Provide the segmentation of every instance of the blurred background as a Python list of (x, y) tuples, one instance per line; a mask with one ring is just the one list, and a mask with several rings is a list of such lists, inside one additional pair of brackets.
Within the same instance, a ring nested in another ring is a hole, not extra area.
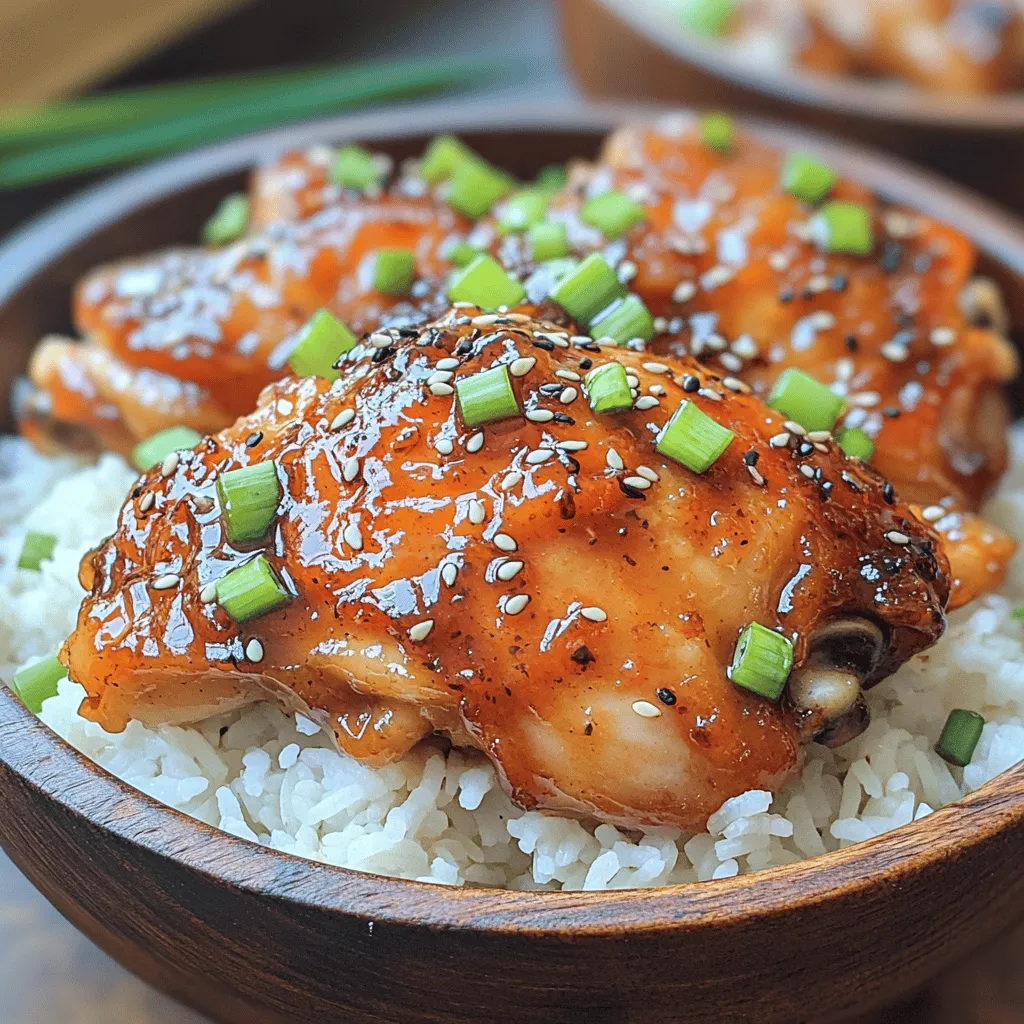
[[(1020, 170), (1024, 147), (1024, 6), (1017, 0), (696, 0), (333, 0), (0, 0), (0, 239), (54, 202), (128, 165), (234, 135), (339, 110), (440, 95), (452, 104), (489, 99), (497, 106), (531, 102), (565, 109), (591, 95), (715, 105), (796, 120), (900, 154), (977, 188), (1008, 207), (1024, 209)], [(146, 989), (65, 924), (0, 853), (0, 1024), (198, 1024), (199, 1018)], [(894, 1021), (1024, 1022), (1023, 939), (997, 947), (886, 1019)], [(905, 21), (886, 15), (855, 33), (844, 15), (898, 10)]]

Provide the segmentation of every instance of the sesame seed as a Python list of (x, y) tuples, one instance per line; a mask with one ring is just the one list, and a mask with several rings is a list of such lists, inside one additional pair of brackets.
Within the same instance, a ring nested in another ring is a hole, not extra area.
[(860, 392), (847, 397), (848, 405), (860, 407), (872, 407), (878, 404), (881, 400), (881, 396), (876, 392)]
[(354, 410), (350, 409), (345, 409), (340, 412), (332, 421), (330, 425), (330, 429), (335, 430), (342, 428), (351, 422), (355, 416)]
[(645, 490), (651, 488), (651, 481), (645, 477), (639, 476), (628, 476), (623, 481), (627, 486), (632, 487), (638, 490)]
[(507, 582), (514, 578), (523, 567), (524, 562), (516, 560), (511, 560), (505, 562), (499, 566), (496, 572), (497, 577), (502, 581)]
[(801, 464), (798, 471), (805, 477), (809, 479), (813, 479), (815, 474), (814, 468), (806, 464)]
[(785, 420), (783, 426), (787, 431), (800, 437), (804, 437), (806, 434), (805, 428), (800, 424), (791, 420)]
[(905, 362), (909, 354), (907, 348), (895, 342), (890, 341), (883, 344), (880, 348), (880, 352), (885, 359), (894, 362)]
[(617, 269), (617, 275), (621, 283), (627, 283), (633, 279), (637, 273), (637, 267), (635, 263), (629, 260), (623, 260), (619, 265)]
[(428, 619), (415, 624), (408, 631), (409, 638), (414, 642), (419, 642), (424, 640), (432, 630), (434, 623), (433, 619)]
[(157, 590), (163, 590), (170, 589), (178, 585), (181, 581), (179, 575), (172, 573), (159, 576), (151, 585), (152, 589)]
[(440, 397), (446, 397), (451, 395), (454, 393), (454, 389), (449, 383), (438, 382), (428, 385), (429, 389), (433, 395)]
[(636, 389), (639, 385), (639, 379), (636, 375), (631, 373), (627, 373), (627, 382), (630, 387)]
[(696, 375), (688, 374), (683, 376), (681, 383), (684, 391), (688, 393), (693, 393), (698, 391), (701, 386), (699, 378)]
[(637, 399), (634, 406), (637, 410), (646, 411), (656, 407), (660, 405), (660, 401), (656, 397), (650, 396), (644, 396)]
[(811, 318), (811, 322), (815, 329), (820, 330), (827, 330), (836, 327), (836, 318), (830, 311), (822, 310), (814, 313)]
[(705, 339), (705, 343), (708, 348), (715, 352), (722, 352), (729, 346), (725, 338), (718, 334), (710, 334)]
[(589, 443), (584, 440), (565, 440), (557, 443), (556, 446), (559, 450), (574, 452), (584, 450), (588, 447)]
[(722, 265), (716, 265), (711, 268), (702, 275), (700, 279), (701, 286), (708, 291), (724, 285), (733, 279), (734, 275), (734, 271), (730, 268)]
[(533, 369), (536, 364), (536, 357), (519, 357), (512, 362), (509, 367), (509, 372), (511, 376), (520, 377), (527, 375)]
[(769, 257), (769, 267), (779, 273), (781, 273), (788, 269), (790, 262), (788, 257), (783, 252), (774, 252)]
[(900, 531), (892, 530), (885, 533), (885, 536), (891, 543), (899, 545), (906, 545), (910, 543), (910, 536)]
[(819, 274), (814, 276), (808, 281), (807, 288), (812, 294), (819, 294), (827, 290), (829, 285), (828, 278), (824, 275)]
[(582, 379), (580, 375), (574, 371), (566, 369), (559, 369), (555, 371), (555, 376), (569, 381), (578, 382)]
[(931, 343), (937, 346), (942, 347), (949, 346), (955, 343), (956, 339), (956, 332), (949, 328), (940, 327), (932, 330), (929, 336)]
[[(549, 340), (554, 343), (557, 347), (566, 348), (570, 347), (567, 335), (563, 332), (547, 332), (535, 331), (535, 337)], [(530, 320), (527, 316), (525, 319)]]
[(147, 512), (155, 503), (155, 494), (151, 491), (147, 491), (142, 497), (139, 503), (139, 511), (143, 513)]
[(178, 452), (171, 452), (164, 459), (161, 466), (161, 475), (166, 478), (173, 474), (176, 470), (179, 464), (179, 456)]
[(453, 372), (449, 371), (444, 371), (438, 370), (431, 374), (427, 380), (427, 384), (431, 385), (439, 383), (448, 383), (454, 376)]
[(606, 461), (609, 467), (616, 471), (624, 469), (624, 463), (621, 457), (614, 448), (609, 448), (606, 454)]
[(471, 322), (473, 326), (482, 327), (491, 326), (499, 320), (498, 316), (494, 314), (483, 314), (473, 318)]
[(653, 323), (655, 334), (663, 334), (667, 332), (670, 323), (666, 317), (659, 316), (654, 318)]
[(374, 332), (369, 337), (369, 343), (372, 347), (379, 348), (385, 348), (390, 346), (395, 340), (389, 333), (383, 332)]
[(248, 641), (245, 648), (245, 655), (248, 661), (256, 663), (262, 661), (264, 654), (264, 647), (258, 639), (253, 638)]
[(452, 357), (444, 357), (435, 364), (437, 370), (444, 370), (448, 371), (457, 369), (460, 364), (460, 360)]
[(516, 471), (510, 471), (503, 479), (501, 483), (501, 488), (504, 492), (510, 490), (518, 485), (523, 479), (523, 475)]
[(351, 456), (345, 462), (342, 469), (343, 477), (346, 482), (352, 482), (359, 475), (360, 467), (359, 459), (355, 456)]
[(469, 504), (468, 515), (471, 523), (478, 525), (484, 522), (486, 515), (486, 511), (484, 505), (478, 499), (472, 499)]
[(583, 607), (580, 611), (581, 616), (590, 621), (599, 623), (607, 620), (607, 613), (599, 607), (595, 606)]
[(465, 446), (466, 450), (471, 453), (475, 453), (480, 451), (484, 443), (484, 432), (478, 431), (467, 440)]
[(578, 397), (578, 390), (574, 387), (567, 387), (562, 390), (559, 396), (559, 401), (563, 404), (571, 404)]
[(893, 238), (903, 240), (913, 237), (917, 232), (916, 221), (908, 214), (898, 211), (888, 211), (882, 216), (883, 225), (887, 233)]
[(740, 372), (743, 368), (743, 362), (739, 357), (732, 353), (728, 352), (724, 352), (719, 355), (719, 360), (724, 367), (733, 372)]
[(653, 384), (648, 386), (648, 391), (653, 395), (660, 397), (664, 396), (667, 392), (664, 386), (660, 384)]
[(652, 719), (662, 716), (662, 712), (657, 706), (646, 700), (637, 700), (632, 703), (632, 710), (641, 717)]
[(701, 387), (697, 393), (707, 399), (718, 402), (722, 401), (722, 395), (709, 388)]
[(199, 595), (201, 602), (208, 604), (216, 601), (217, 597), (217, 589), (216, 582), (210, 582), (201, 589)]
[(808, 440), (813, 443), (820, 443), (825, 442), (831, 439), (831, 432), (827, 430), (809, 431), (806, 436)]
[(453, 452), (454, 448), (453, 442), (451, 440), (444, 438), (440, 438), (435, 441), (434, 446), (438, 452), (445, 455), (449, 455)]
[(942, 518), (945, 514), (945, 509), (937, 505), (932, 505), (922, 509), (922, 515), (925, 520), (929, 522), (933, 522)]
[(636, 473), (641, 476), (651, 481), (658, 481), (660, 478), (658, 473), (654, 470), (644, 465), (640, 465), (636, 467)]
[(512, 552), (516, 551), (518, 546), (515, 540), (509, 534), (499, 533), (494, 536), (493, 541), (495, 547), (504, 552)]
[(659, 374), (666, 374), (671, 373), (670, 367), (663, 363), (659, 362), (650, 361), (642, 363), (643, 369), (649, 372)]
[(771, 437), (769, 441), (769, 445), (774, 448), (781, 448), (789, 445), (791, 438), (791, 434), (788, 432), (781, 432)]
[(441, 577), (444, 583), (450, 587), (454, 585), (458, 572), (458, 568), (454, 563), (448, 562), (443, 565), (441, 569)]
[(687, 302), (695, 296), (697, 289), (694, 283), (690, 281), (681, 281), (675, 287), (672, 294), (672, 300), (677, 303), (683, 303)]
[(348, 546), (357, 551), (363, 550), (363, 540), (361, 532), (359, 528), (356, 524), (349, 524), (344, 528), (343, 535), (343, 540)]
[(506, 599), (503, 610), (507, 614), (512, 615), (516, 615), (522, 612), (526, 607), (530, 599), (529, 595), (519, 594)]
[(528, 453), (525, 460), (528, 465), (539, 465), (547, 461), (554, 456), (555, 452), (551, 449), (535, 449)]
[(725, 388), (738, 393), (749, 393), (750, 389), (744, 382), (734, 377), (729, 376), (723, 379), (722, 383)]
[(549, 422), (554, 418), (554, 414), (551, 410), (545, 409), (536, 409), (528, 411), (524, 417), (531, 422), (542, 423)]

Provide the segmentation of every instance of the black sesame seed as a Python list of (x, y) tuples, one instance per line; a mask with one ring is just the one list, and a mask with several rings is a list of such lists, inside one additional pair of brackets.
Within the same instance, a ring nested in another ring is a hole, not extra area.
[(886, 417), (892, 419), (898, 418), (901, 414), (901, 410), (899, 408), (890, 406), (885, 408), (883, 411)]
[(701, 385), (699, 378), (693, 375), (685, 375), (682, 381), (683, 390), (688, 393), (692, 393), (696, 392), (700, 389)]
[(559, 412), (553, 414), (553, 422), (568, 425), (575, 425), (575, 420), (567, 414)]
[(851, 334), (846, 336), (844, 340), (846, 348), (849, 352), (857, 352), (859, 345), (857, 337)]
[(646, 496), (644, 492), (627, 484), (623, 478), (619, 478), (619, 485), (622, 492), (628, 497), (640, 500), (646, 500)]
[(585, 726), (584, 730), (584, 734), (588, 737), (592, 735), (593, 729), (593, 722), (588, 722)]
[(589, 370), (593, 365), (593, 361), (588, 357), (583, 357), (579, 363), (580, 368), (584, 370)]
[(883, 246), (880, 262), (881, 269), (887, 273), (892, 273), (897, 269), (904, 255), (904, 247), (897, 243), (890, 241), (886, 241)]
[(534, 339), (532, 343), (534, 347), (547, 351), (554, 351), (555, 346), (553, 342), (548, 339)]
[(912, 265), (914, 272), (921, 274), (927, 273), (932, 264), (932, 256), (925, 254), (918, 254), (913, 260)]
[(387, 360), (395, 354), (395, 349), (389, 346), (383, 348), (375, 349), (372, 356), (372, 362), (375, 364), (379, 364)]
[(252, 448), (258, 445), (263, 439), (263, 434), (260, 430), (249, 435), (246, 440), (245, 444), (247, 448)]
[(471, 340), (467, 338), (460, 341), (456, 347), (455, 352), (458, 355), (467, 355), (471, 353), (473, 349), (473, 344)]
[(662, 703), (668, 706), (672, 706), (676, 704), (677, 699), (673, 691), (667, 688), (661, 687), (656, 690), (656, 696)]
[(547, 397), (559, 396), (564, 389), (565, 385), (558, 383), (547, 383), (539, 385), (539, 393)]
[(778, 299), (780, 303), (787, 303), (793, 301), (795, 294), (793, 288), (784, 288), (779, 293)]
[(585, 665), (596, 661), (595, 657), (589, 649), (584, 645), (573, 651), (570, 658), (576, 663), (581, 665)]
[(803, 457), (811, 455), (815, 450), (814, 446), (812, 443), (804, 441), (799, 444), (797, 451), (798, 456)]
[(843, 292), (848, 286), (848, 279), (845, 275), (837, 274), (831, 279), (831, 287), (834, 292)]
[(745, 465), (750, 466), (755, 466), (759, 459), (759, 452), (754, 449), (750, 449), (744, 454), (743, 459)]
[(893, 485), (889, 482), (886, 482), (883, 488), (883, 499), (889, 504), (893, 504), (895, 501), (895, 493)]

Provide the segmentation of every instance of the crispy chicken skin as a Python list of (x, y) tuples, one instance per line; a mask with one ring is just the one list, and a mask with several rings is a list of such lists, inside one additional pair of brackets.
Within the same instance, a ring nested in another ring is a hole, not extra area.
[[(807, 454), (768, 443), (782, 428), (782, 417), (694, 361), (668, 355), (662, 363), (623, 348), (572, 344), (557, 327), (516, 312), (503, 317), (458, 308), (414, 338), (395, 335), (393, 347), (353, 349), (341, 380), (287, 378), (266, 388), (255, 412), (142, 477), (122, 510), (116, 534), (83, 560), (80, 576), (88, 594), (61, 657), (88, 694), (82, 713), (111, 729), (130, 720), (187, 721), (257, 699), (275, 698), (333, 728), (341, 748), (374, 764), (396, 758), (433, 730), (487, 753), (520, 806), (590, 814), (629, 826), (667, 824), (697, 829), (724, 799), (753, 787), (777, 788), (799, 763), (801, 744), (835, 725), (818, 707), (794, 702), (838, 667), (856, 682), (848, 705), (858, 715), (857, 693), (936, 640), (942, 629), (948, 569), (931, 530), (898, 504), (875, 471), (824, 441)], [(283, 495), (266, 538), (240, 547), (227, 542), (214, 484), (218, 473), (273, 459)], [(794, 641), (792, 688), (777, 706), (729, 681), (726, 674), (740, 631), (754, 620)], [(723, 455), (700, 476), (654, 450), (654, 437), (684, 399), (736, 433)], [(209, 585), (261, 553), (292, 596), (281, 609), (237, 625), (214, 599)], [(521, 415), (467, 429), (451, 386), (498, 363), (507, 365)], [(623, 363), (648, 401), (619, 413), (593, 414), (576, 376), (613, 359)]]

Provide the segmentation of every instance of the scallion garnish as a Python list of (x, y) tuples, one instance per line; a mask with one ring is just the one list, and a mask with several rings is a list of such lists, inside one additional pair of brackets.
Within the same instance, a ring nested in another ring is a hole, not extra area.
[(806, 202), (813, 203), (820, 201), (830, 192), (837, 179), (835, 172), (825, 164), (808, 155), (800, 154), (792, 154), (787, 159), (782, 170), (781, 181), (784, 189)]
[(655, 331), (653, 319), (643, 302), (636, 294), (630, 294), (598, 319), (592, 322), (589, 329), (592, 336), (597, 339), (610, 338), (621, 346), (634, 339), (646, 341), (653, 337)]
[(360, 146), (348, 145), (342, 147), (335, 155), (330, 172), (330, 179), (333, 183), (361, 191), (370, 186), (380, 184), (381, 172), (372, 153)]
[(1011, 612), (1011, 617), (1016, 621), (1020, 621), (1024, 622), (1024, 607), (1016, 607)]
[(37, 715), (41, 712), (43, 701), (56, 695), (58, 682), (67, 676), (67, 670), (56, 656), (50, 656), (15, 673), (13, 677), (13, 688), (29, 711)]
[(531, 225), (528, 231), (528, 236), (532, 257), (537, 262), (544, 262), (548, 260), (565, 257), (569, 251), (569, 247), (566, 227), (563, 223), (547, 221)]
[(248, 195), (237, 193), (228, 196), (222, 201), (215, 212), (205, 224), (202, 231), (203, 241), (208, 244), (226, 244), (237, 240), (244, 235), (248, 226), (250, 214), (250, 201)]
[(793, 646), (788, 638), (756, 622), (751, 622), (741, 633), (734, 651), (732, 662), (727, 671), (728, 676), (733, 683), (775, 702), (781, 696), (792, 668), (793, 658)]
[(696, 473), (703, 473), (722, 455), (735, 436), (733, 432), (716, 422), (691, 401), (684, 401), (661, 430), (656, 441), (656, 451), (680, 463)]
[(457, 162), (445, 192), (445, 201), (455, 209), (471, 217), (479, 217), (486, 213), (496, 201), (510, 191), (514, 183), (510, 177), (481, 158), (476, 157)]
[(961, 709), (955, 709), (950, 712), (935, 748), (936, 753), (947, 762), (956, 766), (964, 767), (970, 763), (982, 733), (985, 722), (984, 717), (973, 711)]
[(202, 435), (188, 427), (182, 426), (174, 426), (159, 432), (136, 445), (132, 450), (131, 461), (142, 472), (162, 463), (172, 452), (193, 449), (202, 439)]
[(341, 376), (335, 368), (335, 364), (343, 354), (354, 348), (358, 340), (351, 331), (327, 310), (321, 308), (299, 332), (298, 340), (289, 357), (288, 362), (293, 372), (299, 377), (318, 376), (333, 382)]
[(768, 405), (802, 426), (807, 431), (830, 431), (844, 407), (843, 399), (817, 380), (799, 369), (789, 367), (777, 380), (768, 398)]
[(847, 456), (859, 458), (865, 461), (869, 460), (874, 452), (874, 443), (871, 437), (859, 427), (845, 427), (836, 432), (835, 438), (840, 448)]
[(862, 204), (845, 201), (829, 201), (823, 205), (810, 222), (810, 235), (822, 250), (829, 252), (869, 255), (875, 245), (870, 212)]
[(233, 543), (261, 539), (274, 521), (281, 494), (276, 464), (272, 461), (266, 461), (222, 473), (217, 477), (216, 488), (228, 538)]
[(633, 400), (625, 368), (619, 362), (610, 362), (599, 366), (590, 371), (585, 378), (585, 385), (591, 410), (597, 413), (610, 413), (632, 408)]
[(459, 163), (478, 159), (475, 153), (454, 135), (442, 135), (433, 138), (418, 165), (419, 175), (429, 183), (435, 184), (450, 178)]
[(502, 306), (513, 306), (523, 301), (527, 294), (521, 284), (507, 273), (495, 259), (486, 254), (480, 254), (468, 266), (452, 274), (447, 291), (447, 298), (454, 302), (469, 302), (485, 310), (494, 310)]
[(42, 561), (51, 559), (56, 543), (57, 538), (53, 535), (31, 531), (26, 534), (17, 563), (18, 567), (27, 570), (40, 571)]
[(732, 118), (727, 115), (719, 113), (710, 113), (701, 117), (699, 124), (700, 136), (705, 145), (712, 149), (724, 153), (730, 152), (734, 141), (735, 127)]
[(689, 0), (681, 10), (680, 15), (684, 25), (693, 32), (710, 37), (719, 37), (724, 34), (735, 9), (735, 0)]
[(415, 255), (407, 249), (389, 248), (380, 250), (374, 256), (373, 286), (379, 292), (394, 296), (407, 295), (411, 291), (415, 276)]
[(499, 228), (506, 233), (522, 232), (543, 219), (548, 205), (549, 197), (538, 190), (524, 190), (510, 196), (503, 208), (499, 222)]
[(455, 387), (460, 411), (464, 424), (470, 428), (521, 414), (511, 383), (507, 367), (500, 365), (457, 381)]
[(625, 295), (625, 290), (612, 268), (599, 253), (592, 253), (571, 272), (563, 277), (550, 292), (550, 297), (561, 306), (575, 320), (583, 326), (588, 326), (594, 318), (615, 301)]
[(217, 601), (234, 621), (241, 623), (268, 613), (282, 607), (291, 600), (291, 596), (281, 583), (264, 555), (262, 554), (229, 572), (216, 583)]
[(465, 267), (484, 251), (463, 239), (461, 239), (449, 245), (444, 254), (445, 259), (456, 267)]
[(544, 167), (537, 175), (535, 181), (535, 186), (539, 189), (550, 194), (559, 190), (567, 184), (569, 174), (564, 164), (552, 164)]
[(644, 220), (646, 215), (643, 207), (621, 192), (615, 191), (608, 191), (585, 202), (580, 210), (580, 217), (584, 222), (600, 229), (607, 239), (617, 239), (635, 225)]

